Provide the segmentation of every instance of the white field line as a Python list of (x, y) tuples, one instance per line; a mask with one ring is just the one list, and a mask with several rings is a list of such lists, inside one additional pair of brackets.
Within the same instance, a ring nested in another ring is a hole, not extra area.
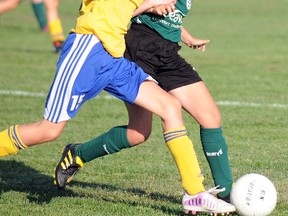
[(0, 90), (0, 95), (4, 95), (17, 96), (23, 96), (38, 97), (44, 97), (47, 95), (41, 92), (39, 93), (25, 92), (27, 91), (13, 90)]
[[(260, 107), (279, 108), (288, 109), (288, 104), (269, 104), (252, 102), (248, 102), (232, 101), (218, 101), (217, 104), (221, 106), (228, 106), (247, 107)], [(0, 90), (0, 95), (19, 96), (38, 97), (46, 97), (46, 93), (41, 92), (37, 93), (30, 92), (18, 90)], [(101, 96), (101, 98), (108, 99), (113, 99), (115, 98), (109, 95), (105, 95), (107, 96)]]
[(267, 104), (263, 103), (247, 102), (231, 101), (220, 101), (216, 102), (218, 105), (223, 106), (230, 106), (247, 107), (263, 107), (278, 108), (282, 108), (286, 109), (288, 108), (288, 104)]

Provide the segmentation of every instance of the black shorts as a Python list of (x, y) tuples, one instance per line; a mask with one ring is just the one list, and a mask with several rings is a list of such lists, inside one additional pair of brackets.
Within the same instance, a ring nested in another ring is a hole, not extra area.
[(198, 74), (194, 69), (193, 66), (186, 62), (186, 60), (179, 55), (178, 52), (181, 48), (179, 44), (174, 42), (169, 41), (161, 37), (158, 33), (146, 26), (141, 24), (135, 24), (133, 23), (128, 31), (127, 35), (125, 36), (126, 44), (126, 50), (124, 56), (128, 59), (136, 63), (147, 73), (157, 80), (159, 84), (164, 90), (169, 91), (174, 89), (180, 87), (198, 82), (202, 80)]

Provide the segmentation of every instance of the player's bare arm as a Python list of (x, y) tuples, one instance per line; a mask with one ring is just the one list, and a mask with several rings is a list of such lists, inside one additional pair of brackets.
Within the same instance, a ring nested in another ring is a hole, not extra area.
[(182, 25), (181, 29), (182, 33), (181, 34), (181, 38), (182, 42), (186, 44), (188, 46), (194, 49), (195, 50), (202, 50), (200, 51), (204, 52), (206, 48), (206, 44), (210, 42), (210, 40), (206, 39), (200, 39), (193, 37)]
[(152, 8), (147, 11), (148, 12), (160, 15), (165, 15), (169, 13), (174, 11), (175, 9), (175, 4), (172, 3), (170, 4), (159, 5)]
[(144, 0), (140, 6), (141, 7), (139, 7), (134, 11), (133, 16), (134, 17), (144, 12), (148, 12), (151, 8), (161, 5), (173, 4), (173, 6), (176, 2), (176, 0)]

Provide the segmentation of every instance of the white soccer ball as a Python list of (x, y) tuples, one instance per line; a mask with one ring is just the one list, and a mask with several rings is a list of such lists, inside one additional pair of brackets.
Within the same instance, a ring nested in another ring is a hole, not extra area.
[(247, 174), (241, 177), (237, 180), (232, 188), (231, 195), (231, 203), (236, 207), (237, 213), (243, 216), (264, 216), (268, 215), (275, 209), (277, 201), (277, 193), (274, 184), (266, 177), (262, 175), (254, 173), (250, 173), (252, 174)]

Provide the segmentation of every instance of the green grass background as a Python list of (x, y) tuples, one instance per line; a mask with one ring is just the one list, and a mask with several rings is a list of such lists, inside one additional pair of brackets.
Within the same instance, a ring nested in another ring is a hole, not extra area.
[[(287, 121), (288, 107), (287, 41), (288, 27), (287, 0), (268, 1), (264, 0), (253, 0), (249, 1), (233, 0), (206, 1), (194, 0), (191, 13), (184, 19), (185, 27), (196, 37), (210, 39), (206, 53), (196, 52), (184, 46), (181, 55), (195, 67), (209, 88), (222, 113), (224, 135), (229, 144), (231, 165), (235, 179), (247, 173), (255, 172), (265, 175), (272, 180), (278, 190), (278, 201), (276, 209), (272, 214), (281, 216), (288, 214), (288, 165)], [(155, 116), (153, 124), (153, 131), (149, 140), (140, 146), (117, 154), (99, 159), (85, 165), (65, 191), (58, 191), (52, 184), (53, 169), (60, 158), (63, 147), (68, 143), (83, 142), (90, 139), (116, 125), (121, 125), (127, 122), (126, 111), (121, 101), (106, 98), (107, 93), (103, 93), (98, 97), (85, 104), (76, 118), (69, 122), (63, 134), (57, 141), (33, 147), (18, 154), (0, 159), (0, 215), (154, 215), (182, 215), (181, 197), (182, 193), (181, 184), (176, 167), (163, 141), (159, 119)], [(0, 15), (0, 93), (0, 131), (13, 124), (27, 123), (39, 120), (42, 116), (45, 96), (40, 97), (7, 95), (2, 92), (18, 90), (46, 95), (54, 75), (58, 55), (53, 53), (49, 34), (40, 32), (31, 9), (30, 2), (25, 0), (16, 10)], [(183, 113), (186, 125), (195, 146), (203, 172), (206, 177), (204, 185), (208, 188), (213, 186), (210, 173), (200, 145), (198, 125), (187, 114)], [(75, 22), (80, 1), (60, 0), (60, 15), (67, 34)], [(233, 106), (221, 105), (221, 101), (240, 102)]]

